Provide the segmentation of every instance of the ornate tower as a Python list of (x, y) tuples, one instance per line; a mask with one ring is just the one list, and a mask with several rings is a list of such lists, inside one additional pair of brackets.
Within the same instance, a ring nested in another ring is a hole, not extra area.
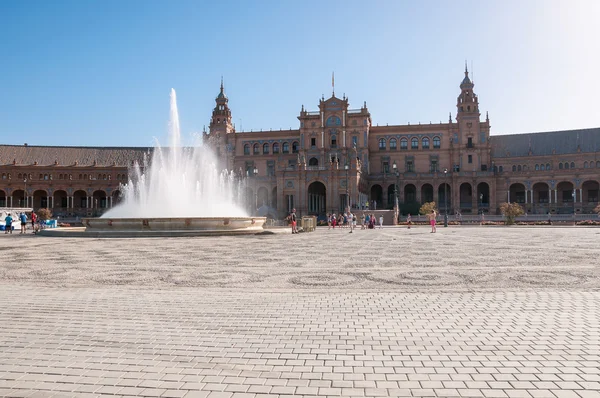
[(487, 145), (486, 129), (482, 129), (480, 121), (480, 116), (478, 98), (473, 90), (474, 84), (469, 77), (469, 72), (465, 63), (465, 75), (460, 85), (461, 92), (457, 99), (457, 110), (458, 136), (454, 137), (453, 142), (454, 146), (459, 148), (459, 158), (455, 160), (455, 168), (457, 164), (462, 171), (477, 171), (482, 169), (482, 165), (487, 166), (488, 159), (485, 153), (480, 150)]
[(210, 144), (215, 150), (218, 158), (224, 161), (222, 166), (230, 169), (233, 165), (233, 161), (235, 146), (235, 129), (232, 123), (231, 111), (228, 105), (228, 98), (224, 92), (224, 88), (223, 79), (221, 78), (220, 92), (216, 98), (216, 105), (213, 110), (208, 133), (203, 132), (204, 142)]

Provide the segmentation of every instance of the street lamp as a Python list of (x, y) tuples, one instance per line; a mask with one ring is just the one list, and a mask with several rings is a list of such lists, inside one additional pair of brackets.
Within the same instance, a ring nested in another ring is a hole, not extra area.
[(447, 227), (448, 225), (448, 217), (447, 198), (447, 181), (446, 177), (447, 177), (448, 170), (446, 167), (444, 170), (444, 185), (445, 195), (444, 193), (445, 208), (444, 223), (444, 227)]
[(574, 188), (572, 193), (573, 203), (573, 218), (574, 226), (576, 223), (576, 189)]
[(347, 163), (344, 166), (345, 171), (346, 185), (346, 204), (345, 202), (346, 208), (344, 209), (345, 213), (350, 208), (349, 201), (348, 179), (348, 174), (349, 166)]
[(479, 196), (480, 201), (479, 204), (480, 209), (482, 214), (483, 214), (483, 196), (484, 196), (482, 192)]
[(26, 191), (27, 184), (27, 180), (26, 178), (23, 180), (24, 184), (24, 192), (23, 207), (27, 207), (28, 202), (27, 197), (27, 189)]
[(255, 211), (259, 210), (258, 209), (258, 194), (257, 190), (258, 186), (257, 180), (258, 170), (256, 166), (254, 166), (253, 171), (254, 180), (255, 184)]
[(398, 223), (400, 218), (399, 201), (399, 174), (398, 167), (396, 163), (396, 161), (394, 161), (392, 166), (393, 170), (394, 173), (396, 177), (395, 188), (394, 187), (395, 193), (395, 201), (397, 213), (397, 221)]

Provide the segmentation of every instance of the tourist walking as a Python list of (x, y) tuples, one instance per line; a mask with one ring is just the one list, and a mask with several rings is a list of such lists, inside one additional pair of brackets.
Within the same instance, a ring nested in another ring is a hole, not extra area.
[(437, 214), (435, 210), (433, 208), (429, 216), (429, 217), (431, 228), (432, 228), (431, 233), (435, 233), (436, 231), (436, 218)]
[(292, 234), (296, 234), (298, 233), (297, 228), (297, 223), (296, 208), (292, 209), (292, 213), (290, 214), (291, 226), (292, 230)]
[(8, 233), (12, 234), (12, 225), (13, 219), (10, 213), (9, 212), (5, 218), (5, 234), (9, 234)]
[(23, 212), (21, 212), (19, 216), (19, 219), (21, 223), (20, 229), (21, 228), (20, 234), (22, 234), (26, 233), (27, 217), (25, 213)]
[(354, 218), (354, 215), (349, 211), (347, 215), (348, 222), (350, 230), (350, 233), (354, 232), (353, 231), (354, 226), (353, 222)]
[(34, 211), (33, 213), (32, 211), (31, 220), (32, 224), (32, 228), (34, 235), (36, 232), (36, 223), (38, 220), (38, 218)]
[(364, 212), (361, 215), (361, 229), (366, 229), (366, 218)]
[(384, 219), (382, 214), (381, 216), (380, 214), (379, 219), (379, 224), (381, 230), (382, 228)]
[(410, 212), (407, 216), (407, 225), (408, 229), (411, 229), (412, 221)]
[(332, 215), (328, 213), (327, 216), (328, 230), (331, 229), (332, 223), (331, 216)]

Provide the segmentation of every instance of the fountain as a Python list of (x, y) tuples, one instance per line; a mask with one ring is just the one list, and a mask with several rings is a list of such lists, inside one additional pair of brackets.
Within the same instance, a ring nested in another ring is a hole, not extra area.
[(157, 144), (149, 161), (142, 165), (135, 164), (129, 183), (120, 187), (123, 194), (122, 202), (99, 218), (83, 218), (86, 234), (101, 236), (174, 236), (229, 234), (253, 234), (262, 232), (266, 217), (249, 217), (239, 204), (243, 201), (243, 181), (231, 171), (219, 170), (214, 152), (207, 146), (201, 146), (185, 148), (181, 146), (179, 120), (175, 90), (171, 89), (170, 102), (169, 147), (162, 148)]

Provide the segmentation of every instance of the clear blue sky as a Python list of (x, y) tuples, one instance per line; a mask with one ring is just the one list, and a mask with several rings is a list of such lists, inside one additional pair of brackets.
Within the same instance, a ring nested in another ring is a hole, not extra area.
[(600, 0), (407, 1), (153, 1), (149, 0), (51, 1), (4, 0), (0, 4), (0, 144), (135, 146), (152, 145), (153, 136), (166, 143), (170, 87), (177, 89), (182, 132), (186, 138), (208, 123), (223, 74), (237, 130), (298, 128), (297, 116), (303, 103), (310, 110), (316, 110), (321, 94), (331, 95), (331, 73), (335, 70), (336, 94), (346, 94), (356, 109), (366, 100), (376, 125), (447, 121), (449, 111), (454, 114), (465, 58), (473, 66), (475, 89), (480, 98), (483, 119), (489, 110), (493, 134), (600, 127), (599, 82), (600, 60)]

